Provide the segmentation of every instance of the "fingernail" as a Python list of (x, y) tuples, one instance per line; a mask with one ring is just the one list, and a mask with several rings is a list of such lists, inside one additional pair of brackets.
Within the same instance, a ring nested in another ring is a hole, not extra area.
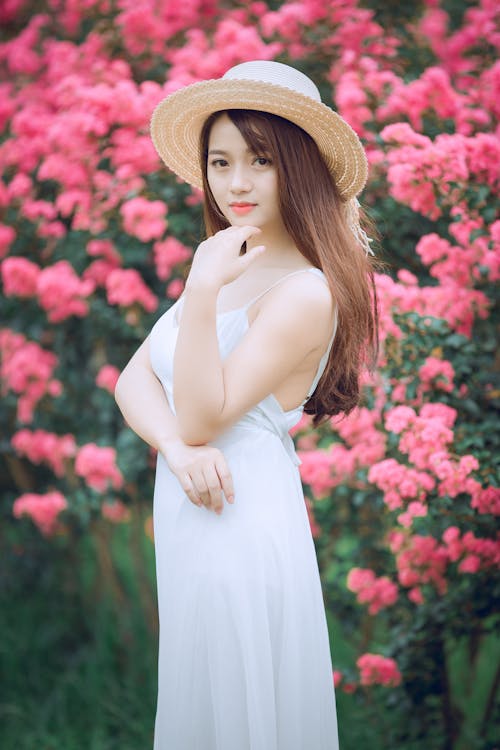
[(234, 501), (234, 497), (233, 495), (229, 495), (227, 499), (229, 503), (233, 503)]

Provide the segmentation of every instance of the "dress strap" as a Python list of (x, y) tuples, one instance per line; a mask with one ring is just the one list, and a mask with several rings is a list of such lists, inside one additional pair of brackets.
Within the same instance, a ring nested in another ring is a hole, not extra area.
[(270, 286), (261, 292), (256, 296), (246, 303), (242, 308), (246, 309), (272, 289), (286, 279), (294, 275), (299, 273), (312, 271), (317, 272), (323, 276), (324, 276), (323, 272), (319, 269), (314, 267), (303, 269), (299, 269), (284, 275), (276, 281)]

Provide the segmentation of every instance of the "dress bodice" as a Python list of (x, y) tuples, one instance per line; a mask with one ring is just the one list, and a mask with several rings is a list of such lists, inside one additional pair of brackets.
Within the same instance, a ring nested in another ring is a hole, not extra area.
[[(267, 429), (278, 435), (294, 464), (298, 466), (301, 462), (296, 453), (289, 431), (301, 418), (304, 405), (313, 393), (324, 371), (337, 328), (337, 314), (335, 314), (335, 322), (329, 343), (318, 365), (317, 370), (305, 399), (295, 408), (285, 411), (273, 394), (270, 394), (241, 417), (234, 427)], [(162, 384), (172, 411), (176, 414), (173, 396), (173, 363), (175, 347), (178, 331), (177, 314), (183, 303), (182, 295), (156, 322), (151, 330), (150, 341), (150, 355), (152, 368)], [(253, 303), (285, 278), (304, 271), (314, 272), (326, 279), (323, 272), (319, 269), (311, 267), (287, 274), (241, 307), (216, 314), (217, 334), (221, 359), (225, 359), (237, 345), (249, 327), (247, 312)]]

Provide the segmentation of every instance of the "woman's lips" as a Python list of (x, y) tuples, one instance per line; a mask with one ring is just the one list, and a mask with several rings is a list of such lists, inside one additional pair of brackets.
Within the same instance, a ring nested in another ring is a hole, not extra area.
[(257, 204), (240, 203), (242, 204), (230, 204), (231, 209), (238, 215), (245, 215), (251, 211), (255, 206)]

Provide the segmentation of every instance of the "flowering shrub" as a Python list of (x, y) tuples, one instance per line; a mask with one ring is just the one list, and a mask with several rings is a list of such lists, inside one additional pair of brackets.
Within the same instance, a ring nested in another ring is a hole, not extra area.
[[(447, 653), (459, 636), (475, 654), (490, 628), (500, 552), (494, 521), (500, 510), (499, 450), (495, 418), (500, 392), (494, 339), (499, 320), (494, 289), (500, 275), (498, 95), (500, 64), (496, 61), (498, 4), (487, 0), (469, 6), (437, 0), (414, 6), (311, 0), (245, 3), (196, 0), (186, 3), (49, 0), (46, 13), (33, 0), (10, 0), (0, 8), (5, 33), (0, 44), (0, 268), (3, 292), (0, 336), (1, 418), (10, 438), (4, 442), (3, 522), (27, 540), (30, 518), (48, 542), (54, 534), (69, 541), (101, 519), (127, 524), (132, 504), (151, 503), (154, 453), (128, 430), (111, 397), (119, 372), (158, 318), (181, 293), (200, 225), (200, 192), (181, 183), (161, 165), (148, 135), (149, 117), (158, 100), (188, 82), (219, 76), (231, 65), (250, 59), (279, 59), (302, 68), (319, 83), (323, 98), (350, 122), (366, 146), (371, 178), (362, 197), (383, 234), (378, 250), (388, 265), (376, 278), (380, 307), (381, 354), (377, 376), (365, 381), (365, 403), (346, 419), (334, 419), (313, 433), (306, 415), (294, 429), (311, 526), (317, 547), (327, 603), (342, 624), (356, 654), (351, 663), (336, 663), (333, 677), (340, 691), (366, 697), (367, 708), (387, 700), (393, 723), (386, 747), (401, 748), (406, 741), (420, 742), (424, 723), (432, 729), (422, 748), (454, 747), (461, 731), (479, 736), (474, 748), (490, 748), (487, 727), (495, 680), (481, 705), (482, 716), (473, 728), (450, 680)], [(475, 661), (470, 657), (471, 684)]]

